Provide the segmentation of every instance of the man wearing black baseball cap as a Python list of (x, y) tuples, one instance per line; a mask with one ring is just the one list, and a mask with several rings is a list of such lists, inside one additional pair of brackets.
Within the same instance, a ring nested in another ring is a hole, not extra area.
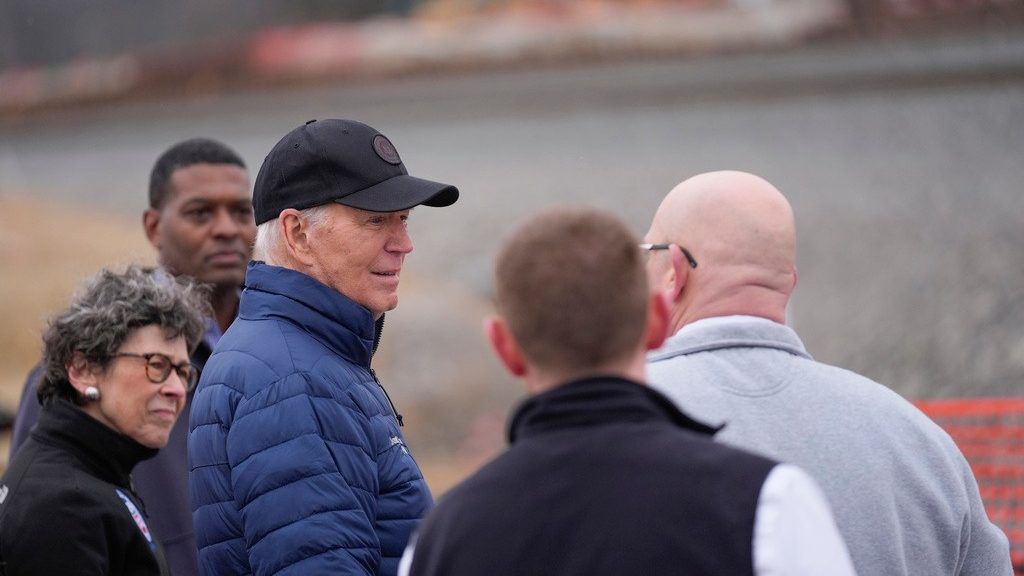
[(193, 402), (189, 432), (190, 479), (201, 574), (275, 573), (291, 569), (302, 573), (393, 574), (411, 532), (432, 504), (430, 493), (400, 433), (401, 419), (369, 364), (379, 341), (384, 313), (398, 305), (397, 290), (404, 258), (413, 248), (406, 226), (411, 208), (420, 205), (442, 207), (455, 203), (460, 192), (453, 186), (410, 176), (393, 144), (375, 129), (358, 122), (334, 119), (308, 122), (285, 135), (269, 153), (257, 177), (253, 194), (257, 236), (236, 323), (226, 332), (206, 366)]

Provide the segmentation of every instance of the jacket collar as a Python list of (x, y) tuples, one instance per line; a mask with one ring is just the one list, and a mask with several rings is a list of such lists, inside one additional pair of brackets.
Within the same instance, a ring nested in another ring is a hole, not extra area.
[(307, 275), (290, 269), (274, 266), (258, 261), (249, 262), (246, 277), (246, 286), (241, 297), (239, 317), (248, 320), (274, 319), (297, 325), (341, 356), (359, 365), (369, 366), (376, 338), (377, 324), (383, 325), (382, 319), (375, 322), (371, 312), (342, 294)]
[(510, 420), (508, 434), (510, 444), (519, 439), (555, 430), (598, 426), (609, 423), (653, 421), (662, 420), (691, 431), (712, 436), (718, 429), (695, 420), (683, 413), (665, 396), (641, 383), (613, 376), (598, 376), (572, 381), (527, 399), (518, 408)]
[(648, 354), (648, 362), (664, 360), (672, 357), (726, 348), (745, 347), (773, 348), (810, 359), (810, 355), (795, 332), (787, 326), (764, 318), (738, 315), (703, 319), (685, 326), (674, 335), (668, 338), (661, 348)]
[(87, 414), (66, 400), (58, 399), (42, 409), (37, 425), (32, 434), (37, 441), (60, 447), (74, 454), (97, 477), (112, 484), (131, 489), (130, 474), (136, 464), (157, 454), (158, 450), (144, 446), (127, 436), (120, 434)]

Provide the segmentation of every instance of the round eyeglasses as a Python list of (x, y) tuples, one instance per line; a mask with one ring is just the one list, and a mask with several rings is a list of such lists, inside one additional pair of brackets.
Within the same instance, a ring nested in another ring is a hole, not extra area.
[(172, 370), (176, 372), (178, 376), (185, 385), (186, 391), (191, 391), (195, 388), (199, 375), (199, 371), (194, 365), (187, 361), (175, 365), (167, 355), (160, 353), (116, 353), (112, 357), (125, 357), (143, 359), (146, 363), (146, 376), (154, 384), (164, 383), (168, 378)]

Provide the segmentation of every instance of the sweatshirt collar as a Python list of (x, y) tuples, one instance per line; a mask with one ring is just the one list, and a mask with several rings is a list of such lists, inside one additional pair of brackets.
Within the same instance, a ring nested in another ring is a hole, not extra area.
[(648, 362), (663, 360), (676, 356), (727, 348), (748, 347), (775, 348), (799, 356), (811, 359), (810, 355), (794, 330), (787, 326), (761, 317), (736, 315), (702, 319), (687, 325), (666, 340), (661, 348), (648, 354)]

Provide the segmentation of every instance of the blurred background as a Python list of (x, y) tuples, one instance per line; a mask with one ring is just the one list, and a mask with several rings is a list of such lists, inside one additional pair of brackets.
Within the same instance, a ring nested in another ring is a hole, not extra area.
[(149, 170), (160, 151), (188, 136), (214, 137), (241, 151), (254, 178), (266, 152), (287, 131), (311, 118), (345, 117), (365, 121), (390, 136), (413, 174), (459, 185), (463, 196), (452, 209), (417, 209), (410, 224), (417, 249), (406, 262), (399, 308), (391, 314), (375, 365), (406, 421), (407, 440), (438, 495), (503, 447), (505, 416), (522, 395), (520, 386), (502, 373), (479, 333), (489, 308), (491, 260), (505, 233), (544, 206), (580, 202), (616, 211), (641, 235), (664, 194), (678, 182), (701, 171), (730, 168), (759, 173), (788, 194), (797, 215), (800, 280), (789, 317), (815, 358), (866, 374), (911, 399), (1020, 396), (1024, 379), (1024, 0), (261, 0), (0, 0), (0, 396), (0, 409), (13, 414), (27, 370), (38, 360), (40, 330), (83, 277), (106, 265), (154, 261), (141, 227)]

